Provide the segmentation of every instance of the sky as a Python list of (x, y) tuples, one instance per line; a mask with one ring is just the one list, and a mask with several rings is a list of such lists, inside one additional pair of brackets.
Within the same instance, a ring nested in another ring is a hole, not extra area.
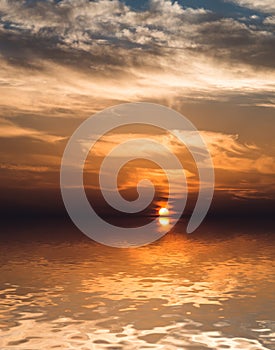
[[(127, 1), (50, 0), (30, 1), (0, 0), (0, 181), (2, 199), (0, 205), (2, 215), (57, 215), (64, 212), (59, 189), (60, 163), (65, 146), (72, 133), (85, 119), (107, 107), (126, 102), (152, 102), (167, 106), (183, 114), (199, 129), (207, 144), (214, 162), (216, 179), (214, 202), (212, 208), (213, 214), (272, 214), (275, 202), (275, 121), (275, 0), (201, 0), (171, 1), (167, 0)], [(100, 198), (97, 181), (98, 167), (111, 147), (131, 137), (149, 137), (170, 147), (183, 163), (189, 184), (191, 203), (197, 192), (197, 173), (191, 158), (168, 133), (148, 128), (130, 130), (122, 128), (103, 137), (87, 159), (84, 177), (90, 201)], [(163, 172), (157, 166), (138, 160), (125, 166), (120, 175), (119, 187), (126, 197), (135, 196), (137, 180), (149, 176), (155, 181), (158, 202), (166, 200), (167, 186)]]

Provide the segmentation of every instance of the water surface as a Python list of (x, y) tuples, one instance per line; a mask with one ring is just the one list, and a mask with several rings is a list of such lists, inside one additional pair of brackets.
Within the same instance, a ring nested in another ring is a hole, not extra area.
[(253, 225), (243, 227), (209, 223), (192, 235), (184, 234), (184, 222), (177, 225), (173, 232), (153, 244), (139, 248), (118, 249), (105, 247), (88, 239), (71, 226), (56, 223), (51, 225), (30, 225), (16, 230), (7, 228), (1, 237), (0, 306), (0, 349), (6, 350), (71, 349), (87, 350), (94, 349), (241, 349), (249, 350), (275, 349), (274, 264), (274, 237), (272, 228)]

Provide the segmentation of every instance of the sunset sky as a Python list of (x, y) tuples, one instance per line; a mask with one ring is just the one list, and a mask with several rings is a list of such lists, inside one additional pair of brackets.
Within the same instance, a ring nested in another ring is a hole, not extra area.
[[(199, 129), (208, 146), (214, 162), (216, 179), (213, 213), (272, 213), (275, 203), (275, 24), (275, 0), (189, 0), (176, 2), (167, 0), (136, 1), (40, 0), (0, 0), (0, 174), (2, 199), (0, 205), (2, 214), (24, 213), (55, 214), (64, 213), (59, 188), (59, 175), (61, 159), (66, 143), (73, 132), (85, 119), (107, 107), (126, 102), (153, 102), (167, 106), (183, 114)], [(197, 173), (189, 154), (167, 132), (140, 127), (132, 129), (122, 128), (104, 136), (87, 159), (85, 181), (88, 190), (97, 197), (98, 189), (96, 178), (100, 162), (113, 146), (132, 137), (149, 137), (171, 148), (185, 166), (191, 194), (197, 192)], [(132, 193), (138, 179), (151, 176), (158, 189), (158, 200), (165, 199), (166, 183), (161, 170), (154, 165), (138, 160), (122, 169), (119, 184), (120, 189)]]

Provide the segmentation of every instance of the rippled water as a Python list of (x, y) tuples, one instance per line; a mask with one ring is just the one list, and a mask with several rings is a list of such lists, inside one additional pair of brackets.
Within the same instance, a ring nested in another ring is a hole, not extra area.
[(190, 235), (183, 234), (183, 223), (177, 226), (173, 232), (154, 244), (142, 248), (130, 249), (108, 248), (95, 243), (80, 234), (74, 229), (56, 225), (40, 228), (24, 228), (16, 232), (7, 229), (1, 240), (0, 311), (0, 349), (22, 349), (27, 350), (50, 349), (231, 349), (275, 349), (274, 264), (274, 236), (269, 228), (255, 228), (239, 229), (227, 227), (206, 225), (197, 233)]

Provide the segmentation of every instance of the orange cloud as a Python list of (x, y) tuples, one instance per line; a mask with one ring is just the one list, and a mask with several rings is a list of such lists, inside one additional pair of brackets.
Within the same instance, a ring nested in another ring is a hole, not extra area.
[(58, 136), (50, 135), (46, 133), (36, 130), (29, 128), (19, 126), (8, 120), (4, 119), (0, 119), (0, 138), (11, 138), (24, 137), (31, 138), (39, 140), (46, 142), (53, 143), (63, 140), (65, 138)]

